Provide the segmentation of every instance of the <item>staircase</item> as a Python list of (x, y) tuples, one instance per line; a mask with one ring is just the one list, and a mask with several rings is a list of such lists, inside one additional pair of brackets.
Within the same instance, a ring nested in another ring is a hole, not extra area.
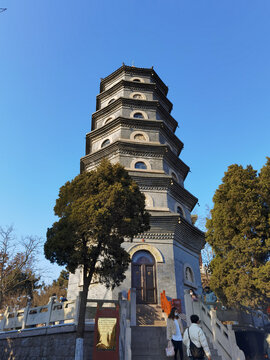
[(207, 340), (209, 347), (211, 355), (211, 359), (214, 360), (223, 360), (221, 356), (218, 355), (218, 351), (214, 348), (212, 343), (210, 341), (208, 337)]
[(141, 326), (155, 326), (166, 327), (166, 319), (161, 309), (160, 305), (150, 304), (137, 304), (136, 307), (136, 317), (137, 321), (136, 325)]
[[(131, 340), (132, 360), (162, 360), (168, 359), (165, 354), (165, 349), (167, 345), (166, 328), (166, 319), (159, 305), (141, 305), (137, 304), (137, 324), (138, 325), (131, 327)], [(223, 360), (217, 353), (217, 350), (214, 349), (212, 345), (208, 340), (209, 347), (211, 352), (211, 360)], [(185, 346), (183, 346), (184, 360), (188, 359)]]
[(132, 360), (152, 360), (157, 359), (164, 360), (166, 359), (165, 352), (165, 348), (167, 344), (166, 335), (166, 327), (146, 326), (138, 326), (132, 327), (131, 334), (132, 340), (131, 344), (132, 354)]

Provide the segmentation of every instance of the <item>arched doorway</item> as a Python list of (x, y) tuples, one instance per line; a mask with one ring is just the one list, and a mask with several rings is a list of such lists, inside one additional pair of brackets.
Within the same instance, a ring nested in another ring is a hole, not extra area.
[(136, 288), (136, 293), (137, 303), (156, 303), (156, 287), (155, 260), (151, 253), (145, 250), (141, 250), (134, 253), (132, 260), (132, 288)]

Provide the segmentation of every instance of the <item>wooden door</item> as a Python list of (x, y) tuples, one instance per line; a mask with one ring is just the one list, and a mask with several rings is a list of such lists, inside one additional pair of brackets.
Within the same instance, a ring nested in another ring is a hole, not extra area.
[(156, 293), (155, 264), (155, 260), (149, 252), (145, 251), (139, 251), (134, 254), (132, 261), (132, 287), (136, 289), (137, 303), (156, 303)]

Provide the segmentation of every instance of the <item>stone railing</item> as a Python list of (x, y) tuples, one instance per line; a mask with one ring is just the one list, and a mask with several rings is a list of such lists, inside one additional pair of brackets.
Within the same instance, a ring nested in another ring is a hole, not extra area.
[(185, 290), (185, 304), (186, 314), (188, 326), (190, 325), (190, 315), (194, 314), (198, 315), (201, 321), (203, 331), (214, 347), (223, 360), (245, 360), (245, 356), (243, 351), (239, 348), (236, 342), (235, 333), (232, 329), (232, 325), (225, 325), (217, 319), (216, 314), (216, 310), (210, 309), (199, 299), (196, 301), (192, 301), (191, 297), (188, 292), (188, 290)]
[(16, 330), (21, 329), (44, 326), (55, 325), (56, 323), (60, 324), (69, 323), (77, 323), (77, 316), (78, 312), (77, 299), (72, 301), (67, 301), (62, 303), (58, 302), (50, 301), (47, 305), (36, 307), (30, 308), (28, 305), (25, 309), (15, 310), (11, 311), (8, 307), (0, 320), (0, 331)]
[[(8, 307), (3, 315), (0, 318), (0, 332), (6, 332), (16, 330), (20, 332), (26, 330), (35, 330), (41, 327), (47, 327), (61, 325), (69, 325), (73, 324), (77, 325), (79, 309), (79, 296), (76, 300), (68, 301), (62, 303), (51, 301), (47, 305), (30, 308), (29, 306), (23, 309), (10, 311)], [(131, 360), (131, 330), (130, 326), (136, 325), (136, 289), (131, 289), (129, 300), (123, 298), (122, 293), (119, 293), (119, 300), (88, 299), (86, 311), (85, 322), (94, 324), (97, 307), (116, 307), (119, 303), (120, 319), (120, 333), (119, 338), (120, 360)]]

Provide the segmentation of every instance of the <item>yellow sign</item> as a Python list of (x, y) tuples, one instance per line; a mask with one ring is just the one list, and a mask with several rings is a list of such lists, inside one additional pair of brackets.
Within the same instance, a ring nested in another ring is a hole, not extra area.
[(99, 318), (98, 321), (97, 343), (96, 348), (99, 350), (115, 350), (116, 344), (116, 327), (117, 319), (115, 318)]

